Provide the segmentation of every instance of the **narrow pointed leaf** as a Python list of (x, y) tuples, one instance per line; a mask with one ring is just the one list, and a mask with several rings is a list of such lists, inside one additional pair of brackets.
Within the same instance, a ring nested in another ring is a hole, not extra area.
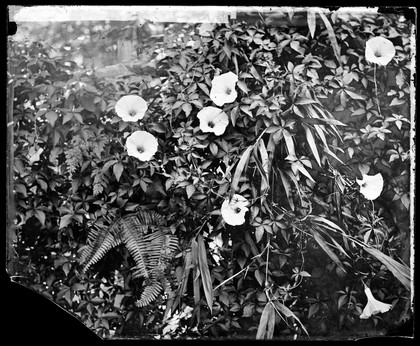
[(297, 169), (309, 179), (313, 182), (315, 183), (315, 181), (310, 174), (303, 165), (304, 164), (298, 164), (297, 167)]
[(316, 12), (310, 9), (308, 9), (307, 13), (307, 17), (308, 27), (312, 38), (314, 38), (316, 27)]
[(191, 251), (188, 251), (185, 256), (183, 270), (183, 274), (181, 279), (181, 283), (178, 290), (173, 307), (172, 306), (172, 311), (174, 311), (179, 304), (182, 297), (186, 291), (190, 272), (192, 265), (192, 260)]
[(249, 160), (250, 154), (254, 146), (252, 145), (245, 150), (240, 159), (236, 168), (234, 176), (232, 180), (231, 187), (233, 191), (237, 191), (240, 178), (241, 178), (243, 172), (246, 168)]
[(323, 233), (329, 238), (339, 251), (341, 251), (346, 257), (350, 258), (350, 257), (344, 249), (329, 233), (322, 229), (318, 229)]
[(291, 195), (291, 186), (287, 178), (283, 172), (282, 170), (279, 170), (280, 175), (283, 185), (286, 195), (288, 202), (292, 210), (295, 210), (295, 208), (292, 196)]
[(407, 289), (411, 289), (411, 277), (410, 268), (406, 265), (398, 262), (382, 252), (377, 249), (368, 247), (364, 247), (365, 252), (366, 251), (383, 263), (393, 274)]
[(316, 230), (312, 229), (310, 231), (314, 238), (321, 247), (340, 269), (347, 273), (342, 263), (338, 257), (331, 249), (324, 239)]
[(306, 137), (307, 141), (316, 160), (319, 166), (321, 167), (321, 162), (317, 146), (315, 139), (312, 133), (310, 128), (307, 125), (303, 124), (302, 123), (302, 127), (305, 129)]
[(193, 282), (194, 300), (195, 304), (198, 304), (200, 300), (200, 284), (199, 275), (200, 273), (198, 269), (198, 245), (196, 240), (192, 238), (191, 245), (191, 258), (193, 266)]
[(325, 131), (325, 129), (323, 125), (320, 125), (314, 124), (314, 127), (316, 131), (317, 132), (319, 137), (323, 143), (325, 147), (329, 147), (328, 146), (324, 131)]
[(310, 218), (311, 216), (312, 221), (323, 224), (334, 231), (337, 231), (341, 233), (341, 234), (345, 234), (344, 230), (339, 226), (333, 222), (323, 217), (315, 216), (311, 215)]
[(210, 273), (207, 260), (207, 253), (202, 235), (200, 233), (197, 238), (198, 250), (198, 258), (200, 271), (204, 290), (206, 300), (210, 311), (212, 311), (213, 299), (213, 295), (212, 282)]
[(283, 133), (283, 137), (285, 141), (286, 145), (289, 155), (291, 155), (296, 156), (294, 143), (293, 140), (293, 136), (286, 130), (284, 130)]
[(274, 330), (275, 317), (274, 314), (274, 309), (271, 303), (272, 302), (267, 302), (266, 306), (265, 306), (261, 316), (257, 332), (256, 339), (259, 340), (268, 339), (272, 339), (273, 334)]
[(258, 149), (260, 154), (262, 167), (264, 174), (264, 180), (261, 184), (261, 192), (265, 191), (269, 186), (270, 163), (267, 150), (264, 142), (263, 139), (260, 139), (258, 145)]
[(337, 38), (336, 38), (334, 30), (331, 24), (325, 14), (320, 11), (317, 11), (324, 23), (327, 30), (328, 36), (332, 47), (336, 58), (340, 65), (343, 63), (341, 63), (340, 52), (340, 47), (338, 44)]
[(286, 317), (293, 317), (299, 324), (304, 331), (309, 336), (308, 332), (305, 327), (297, 316), (287, 307), (283, 304), (278, 301), (274, 301), (273, 303), (276, 309), (282, 314)]

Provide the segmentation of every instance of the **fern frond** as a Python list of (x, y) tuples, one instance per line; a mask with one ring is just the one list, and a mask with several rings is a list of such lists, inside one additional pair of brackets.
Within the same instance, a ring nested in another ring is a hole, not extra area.
[(165, 233), (162, 227), (165, 222), (163, 216), (155, 212), (149, 212), (141, 210), (136, 213), (127, 215), (115, 221), (110, 227), (103, 229), (97, 227), (90, 230), (88, 237), (88, 243), (81, 256), (81, 261), (84, 266), (83, 269), (85, 271), (92, 265), (98, 261), (113, 247), (122, 243), (126, 246), (135, 263), (132, 274), (133, 278), (143, 277), (145, 287), (143, 292), (139, 301), (140, 306), (145, 306), (155, 299), (163, 289), (162, 283), (166, 282), (165, 277), (165, 272), (178, 246), (178, 240), (175, 235)]
[(162, 290), (162, 286), (160, 282), (159, 281), (155, 281), (152, 285), (146, 286), (146, 287), (142, 293), (140, 298), (137, 302), (136, 300), (136, 305), (139, 307), (143, 307), (149, 304), (154, 300), (155, 300)]
[(83, 265), (83, 270), (85, 273), (87, 269), (104, 257), (107, 252), (114, 247), (121, 244), (121, 238), (115, 236), (112, 227), (107, 229), (96, 228), (92, 228), (88, 236), (88, 243), (81, 255), (81, 262)]

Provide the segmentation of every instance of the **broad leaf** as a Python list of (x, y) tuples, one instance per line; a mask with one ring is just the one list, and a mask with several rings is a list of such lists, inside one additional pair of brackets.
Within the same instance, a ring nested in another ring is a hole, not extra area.
[(114, 164), (113, 168), (113, 172), (115, 176), (117, 181), (119, 182), (119, 181), (124, 169), (124, 166), (119, 162), (118, 162)]
[(51, 125), (53, 128), (55, 124), (55, 123), (58, 118), (58, 114), (54, 111), (50, 111), (46, 113), (45, 116), (48, 121)]

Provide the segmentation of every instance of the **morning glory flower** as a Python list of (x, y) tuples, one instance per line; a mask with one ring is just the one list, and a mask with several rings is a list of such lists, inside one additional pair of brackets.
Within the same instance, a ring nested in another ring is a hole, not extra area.
[(151, 134), (145, 131), (135, 131), (127, 138), (126, 142), (126, 146), (128, 155), (135, 157), (142, 161), (149, 161), (153, 156), (156, 152), (158, 148), (158, 142), (156, 138)]
[(227, 114), (221, 109), (213, 106), (205, 107), (196, 114), (200, 121), (200, 128), (202, 132), (212, 132), (216, 135), (219, 136), (224, 133), (227, 126), (228, 126), (229, 122)]
[(141, 97), (137, 95), (126, 95), (118, 100), (115, 106), (115, 110), (117, 114), (123, 121), (130, 122), (134, 122), (140, 120), (144, 117), (145, 113), (147, 110), (147, 104), (145, 100)]
[(226, 103), (230, 103), (234, 102), (237, 96), (237, 93), (235, 89), (236, 84), (238, 81), (238, 76), (232, 72), (228, 72), (215, 77), (212, 82), (212, 87), (210, 93), (210, 97), (213, 102), (218, 106), (222, 106)]
[(377, 36), (368, 40), (366, 43), (365, 57), (367, 61), (383, 66), (386, 66), (392, 59), (396, 53), (395, 47), (391, 41), (381, 36)]
[(375, 299), (370, 289), (370, 288), (365, 285), (365, 287), (364, 291), (367, 297), (368, 301), (362, 313), (359, 317), (361, 319), (367, 319), (373, 315), (377, 314), (378, 313), (384, 313), (390, 310), (392, 306), (391, 304), (387, 304), (379, 301)]
[(360, 191), (364, 196), (366, 199), (370, 200), (374, 200), (379, 197), (382, 191), (384, 183), (382, 175), (379, 172), (377, 175), (371, 176), (364, 174), (363, 173), (362, 180), (356, 179), (357, 184), (360, 186)]
[(221, 211), (222, 216), (225, 222), (230, 225), (234, 226), (238, 225), (242, 225), (245, 221), (245, 214), (248, 210), (247, 206), (249, 205), (248, 200), (244, 197), (238, 194), (234, 194), (231, 199), (226, 198), (222, 204)]

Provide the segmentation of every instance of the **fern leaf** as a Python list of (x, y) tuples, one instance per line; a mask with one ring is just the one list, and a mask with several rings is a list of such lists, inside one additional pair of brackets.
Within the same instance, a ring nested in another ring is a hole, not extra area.
[(160, 282), (159, 281), (155, 281), (152, 285), (146, 286), (146, 287), (142, 293), (140, 298), (136, 303), (137, 307), (142, 307), (147, 305), (151, 303), (160, 294), (162, 290), (162, 286)]
[(121, 243), (121, 239), (115, 236), (112, 231), (112, 227), (107, 229), (99, 229), (92, 228), (88, 236), (88, 243), (81, 256), (81, 262), (83, 265), (83, 271), (85, 272), (91, 266), (97, 262), (111, 249)]
[[(81, 263), (84, 265), (83, 270), (85, 271), (92, 265), (104, 257), (107, 252), (113, 247), (122, 243), (126, 246), (135, 263), (132, 276), (134, 278), (143, 277), (145, 287), (138, 302), (139, 306), (145, 306), (154, 300), (161, 292), (163, 288), (162, 283), (166, 281), (165, 276), (165, 272), (178, 246), (178, 240), (175, 235), (164, 233), (161, 227), (165, 222), (163, 216), (155, 212), (149, 212), (141, 210), (139, 212), (127, 215), (115, 221), (110, 227), (92, 228), (88, 235), (88, 243), (81, 256)], [(165, 286), (165, 291), (170, 288)]]

